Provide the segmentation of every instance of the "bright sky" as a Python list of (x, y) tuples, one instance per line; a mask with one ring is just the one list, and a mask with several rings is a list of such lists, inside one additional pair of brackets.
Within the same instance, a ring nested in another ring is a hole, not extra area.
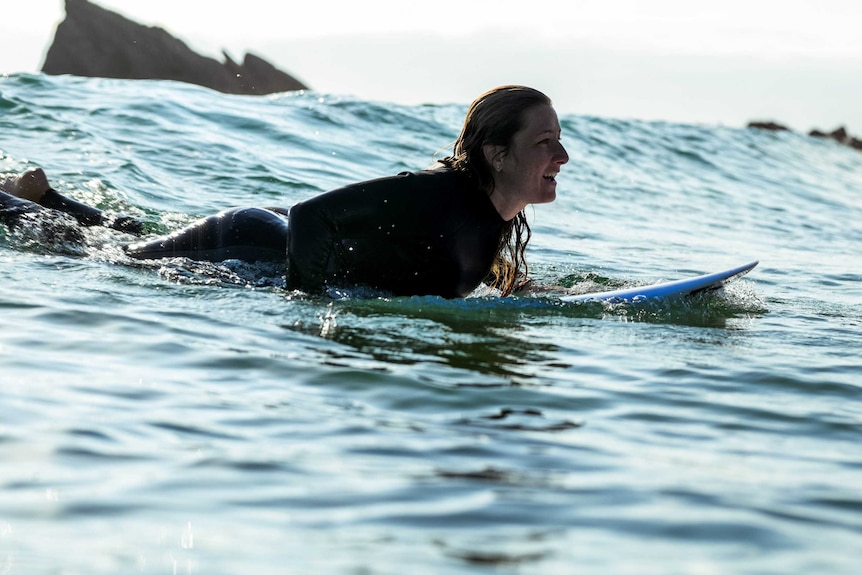
[[(238, 60), (250, 50), (320, 91), (402, 103), (439, 102), (467, 103), (488, 87), (504, 83), (530, 84), (548, 93), (562, 112), (741, 126), (751, 119), (773, 119), (799, 130), (835, 128), (840, 124), (862, 137), (862, 3), (857, 0), (725, 0), (706, 3), (689, 0), (458, 0), (451, 2), (421, 2), (405, 0), (306, 0), (300, 4), (281, 0), (244, 0), (238, 3), (201, 0), (96, 0), (98, 4), (145, 25), (159, 25), (201, 53), (221, 59), (221, 48)], [(64, 12), (62, 0), (4, 0), (0, 25), (0, 72), (37, 72)]]

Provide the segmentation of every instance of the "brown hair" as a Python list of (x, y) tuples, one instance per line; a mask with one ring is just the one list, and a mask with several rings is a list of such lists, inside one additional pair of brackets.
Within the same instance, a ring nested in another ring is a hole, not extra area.
[[(507, 85), (491, 89), (474, 100), (467, 112), (462, 130), (454, 144), (453, 155), (440, 161), (447, 166), (471, 173), (477, 179), (479, 188), (490, 196), (494, 190), (493, 172), (483, 153), (483, 146), (487, 144), (509, 147), (515, 134), (524, 127), (524, 114), (528, 109), (540, 105), (551, 105), (551, 99), (537, 90), (525, 86)], [(508, 295), (527, 281), (528, 266), (525, 257), (526, 247), (532, 235), (525, 214), (522, 210), (518, 215), (507, 223), (502, 233), (499, 247), (492, 271), (492, 287), (499, 289), (504, 297)]]

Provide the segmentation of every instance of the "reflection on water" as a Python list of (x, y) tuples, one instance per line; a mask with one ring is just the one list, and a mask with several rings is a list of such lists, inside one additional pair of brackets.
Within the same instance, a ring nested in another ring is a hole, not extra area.
[[(596, 325), (596, 320), (651, 323), (729, 329), (737, 329), (738, 322), (727, 322), (741, 316), (766, 313), (765, 308), (749, 286), (741, 286), (669, 301), (643, 302), (635, 304), (579, 303), (564, 303), (552, 297), (499, 298), (476, 298), (465, 300), (447, 300), (434, 297), (391, 298), (348, 298), (326, 302), (320, 301), (317, 322), (300, 321), (284, 327), (331, 340), (384, 364), (438, 363), (454, 368), (502, 378), (513, 384), (529, 384), (542, 368), (566, 369), (572, 366), (568, 354), (562, 352), (549, 333), (559, 329), (568, 334), (582, 332), (585, 338)], [(328, 353), (337, 366), (342, 361), (341, 352), (330, 349)]]
[(322, 336), (383, 363), (407, 365), (423, 363), (437, 363), (461, 370), (466, 370), (507, 379), (515, 383), (526, 383), (537, 366), (554, 361), (555, 345), (525, 337), (526, 329), (521, 323), (525, 311), (519, 306), (500, 305), (500, 301), (450, 302), (437, 298), (397, 298), (393, 300), (341, 300), (329, 304), (318, 325), (291, 327)]

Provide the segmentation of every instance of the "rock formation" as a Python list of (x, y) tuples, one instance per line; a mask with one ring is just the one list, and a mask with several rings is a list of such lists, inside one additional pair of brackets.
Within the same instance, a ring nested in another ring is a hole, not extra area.
[(785, 126), (772, 121), (753, 121), (748, 124), (747, 128), (751, 128), (760, 129), (774, 131), (789, 131), (789, 128)]
[(242, 64), (238, 64), (225, 55), (225, 63), (197, 54), (184, 43), (161, 28), (143, 26), (115, 13), (84, 0), (66, 0), (66, 18), (58, 25), (54, 40), (47, 53), (42, 71), (48, 74), (69, 74), (82, 76), (131, 79), (160, 79), (187, 82), (234, 94), (265, 94), (284, 91), (307, 89), (305, 85), (256, 56), (247, 53)]
[[(853, 148), (862, 151), (862, 140), (856, 138), (848, 134), (845, 128), (842, 126), (831, 132), (825, 132), (815, 129), (810, 131), (808, 135), (812, 137), (831, 139), (839, 143)], [(777, 123), (770, 121), (753, 121), (748, 123), (747, 128), (761, 129), (773, 131), (789, 131), (789, 128)]]
[(862, 151), (862, 140), (853, 137), (847, 133), (846, 129), (842, 126), (831, 132), (827, 133), (816, 129), (809, 132), (809, 136), (821, 138), (829, 138), (858, 150)]

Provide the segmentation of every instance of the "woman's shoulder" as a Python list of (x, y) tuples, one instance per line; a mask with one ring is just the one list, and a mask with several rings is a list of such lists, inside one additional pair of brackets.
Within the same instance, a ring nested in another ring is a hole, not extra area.
[(377, 187), (386, 187), (391, 186), (409, 188), (414, 188), (418, 186), (427, 186), (431, 188), (447, 185), (447, 187), (455, 184), (468, 187), (472, 186), (472, 179), (468, 173), (462, 170), (450, 167), (440, 162), (438, 162), (422, 170), (408, 171), (403, 171), (393, 175), (385, 176), (348, 185), (343, 188), (358, 188), (365, 189)]
[(440, 184), (445, 184), (449, 187), (454, 186), (460, 188), (475, 188), (474, 179), (470, 173), (464, 170), (452, 167), (441, 162), (437, 162), (423, 170), (408, 173), (412, 175), (421, 177)]

